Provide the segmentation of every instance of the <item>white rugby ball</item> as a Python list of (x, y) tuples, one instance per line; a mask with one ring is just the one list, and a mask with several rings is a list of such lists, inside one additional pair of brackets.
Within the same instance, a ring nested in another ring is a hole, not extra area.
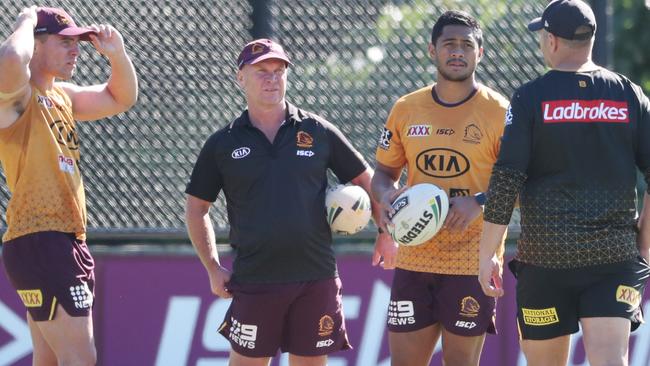
[(439, 231), (443, 224), (449, 209), (449, 202), (447, 194), (441, 189), (435, 185), (427, 183), (413, 185), (396, 198), (392, 205), (395, 212), (390, 218), (394, 225), (388, 227), (390, 233), (395, 241), (401, 245), (408, 246), (414, 246), (422, 244), (431, 239)]
[(371, 216), (371, 202), (369, 197), (365, 190), (359, 186), (353, 185), (338, 185), (328, 188), (325, 201), (327, 216), (327, 220), (333, 233), (345, 235), (352, 235), (362, 230), (368, 223)]

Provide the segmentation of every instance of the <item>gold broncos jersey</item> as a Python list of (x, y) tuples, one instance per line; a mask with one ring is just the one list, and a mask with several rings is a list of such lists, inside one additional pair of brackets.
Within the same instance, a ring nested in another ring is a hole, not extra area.
[(47, 92), (42, 92), (32, 85), (32, 96), (25, 110), (15, 123), (8, 128), (0, 129), (0, 158), (4, 171), (8, 188), (12, 195), (8, 204), (6, 216), (8, 228), (3, 237), (4, 242), (27, 234), (43, 231), (56, 231), (74, 233), (80, 238), (85, 237), (86, 225), (86, 212), (84, 188), (79, 166), (79, 141), (75, 130), (76, 123), (73, 118), (71, 101), (67, 94), (58, 86)]
[[(399, 98), (391, 111), (380, 139), (376, 154), (377, 162), (392, 168), (407, 168), (407, 186), (423, 183), (432, 183), (445, 190), (449, 197), (470, 196), (487, 190), (492, 167), (496, 161), (504, 128), (505, 115), (509, 100), (498, 93), (480, 84), (476, 91), (463, 102), (451, 105), (439, 102), (431, 85)], [(478, 273), (478, 247), (482, 226), (482, 214), (463, 233), (454, 233), (442, 228), (430, 241), (418, 246), (400, 246), (397, 259), (397, 267), (404, 269), (421, 272), (462, 275), (473, 275)], [(503, 244), (499, 253), (503, 254)]]

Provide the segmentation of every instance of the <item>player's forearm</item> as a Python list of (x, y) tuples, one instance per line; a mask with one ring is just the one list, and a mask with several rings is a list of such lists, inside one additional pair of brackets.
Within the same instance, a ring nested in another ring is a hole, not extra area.
[(513, 169), (503, 168), (495, 165), (493, 169), (487, 194), (487, 200), (484, 207), (484, 220), (491, 223), (502, 225), (508, 225), (518, 196), (527, 178), (526, 174)]
[(479, 260), (482, 261), (488, 260), (493, 257), (502, 243), (502, 239), (505, 234), (506, 228), (507, 230), (507, 225), (502, 225), (484, 221), (483, 224), (483, 228), (479, 246)]
[(383, 198), (387, 191), (396, 189), (395, 188), (396, 179), (393, 178), (388, 174), (380, 169), (377, 169), (375, 172), (371, 181), (371, 186), (372, 196), (377, 202), (381, 202), (382, 198)]
[(365, 171), (358, 176), (351, 180), (351, 183), (359, 186), (363, 188), (368, 194), (370, 198), (371, 202), (371, 207), (372, 215), (374, 222), (378, 225), (380, 218), (380, 205), (378, 201), (374, 199), (371, 189), (371, 180), (374, 173), (372, 168), (368, 167)]
[(111, 75), (106, 86), (116, 103), (123, 107), (124, 111), (128, 110), (130, 108), (136, 103), (138, 94), (138, 85), (137, 76), (133, 65), (127, 53), (123, 52), (108, 58), (111, 65)]
[(186, 225), (190, 239), (200, 259), (206, 270), (210, 271), (219, 266), (220, 264), (213, 227), (208, 212), (204, 212), (190, 208), (186, 209)]

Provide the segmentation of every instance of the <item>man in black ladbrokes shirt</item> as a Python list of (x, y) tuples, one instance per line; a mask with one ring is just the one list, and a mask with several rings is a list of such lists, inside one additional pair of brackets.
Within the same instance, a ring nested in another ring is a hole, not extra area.
[[(487, 295), (502, 296), (500, 263), (494, 254), (510, 218), (515, 202), (519, 198), (521, 210), (521, 232), (515, 259), (508, 265), (517, 278), (517, 315), (522, 348), (529, 364), (563, 365), (567, 362), (571, 335), (581, 327), (588, 360), (591, 365), (626, 365), (630, 330), (635, 330), (642, 321), (641, 302), (646, 280), (650, 272), (650, 214), (644, 211), (637, 215), (635, 190), (637, 167), (650, 182), (650, 103), (640, 88), (625, 77), (594, 64), (591, 59), (596, 24), (592, 10), (581, 0), (555, 0), (548, 5), (540, 18), (533, 20), (527, 28), (539, 34), (541, 51), (551, 71), (519, 88), (511, 98), (500, 154), (491, 177), (484, 217), (485, 221), (480, 247), (480, 265), (479, 280)], [(647, 191), (643, 203), (650, 202)]]

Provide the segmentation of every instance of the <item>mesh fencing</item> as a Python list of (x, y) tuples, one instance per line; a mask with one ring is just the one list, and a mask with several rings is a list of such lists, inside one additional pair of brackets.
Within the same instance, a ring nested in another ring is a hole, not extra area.
[[(79, 24), (103, 23), (112, 24), (121, 32), (138, 73), (140, 92), (138, 104), (128, 112), (102, 121), (78, 124), (78, 132), (82, 147), (82, 165), (87, 192), (89, 232), (97, 237), (146, 236), (154, 238), (184, 237), (184, 190), (197, 154), (207, 137), (239, 115), (246, 103), (235, 81), (235, 60), (242, 45), (250, 40), (252, 3), (245, 1), (210, 0), (206, 2), (170, 0), (152, 2), (141, 0), (84, 1), (70, 0), (49, 3), (67, 9)], [(373, 162), (379, 132), (394, 101), (400, 96), (435, 81), (435, 71), (427, 52), (431, 26), (439, 15), (447, 9), (462, 9), (478, 17), (484, 32), (485, 56), (477, 71), (479, 81), (509, 97), (516, 87), (544, 71), (535, 36), (526, 30), (525, 24), (543, 11), (546, 1), (513, 0), (500, 2), (485, 0), (457, 1), (446, 0), (378, 1), (374, 0), (310, 1), (277, 0), (268, 2), (275, 39), (281, 42), (296, 65), (290, 70), (287, 94), (290, 101), (302, 108), (318, 113), (338, 125), (369, 162)], [(90, 44), (84, 44), (73, 83), (86, 84), (106, 81), (110, 70), (105, 60), (95, 53)], [(16, 15), (32, 2), (18, 0), (0, 3), (0, 34), (3, 39), (10, 34)], [(227, 223), (223, 198), (211, 210), (218, 236), (227, 236)], [(4, 213), (9, 196), (5, 183), (1, 184), (0, 208)]]

